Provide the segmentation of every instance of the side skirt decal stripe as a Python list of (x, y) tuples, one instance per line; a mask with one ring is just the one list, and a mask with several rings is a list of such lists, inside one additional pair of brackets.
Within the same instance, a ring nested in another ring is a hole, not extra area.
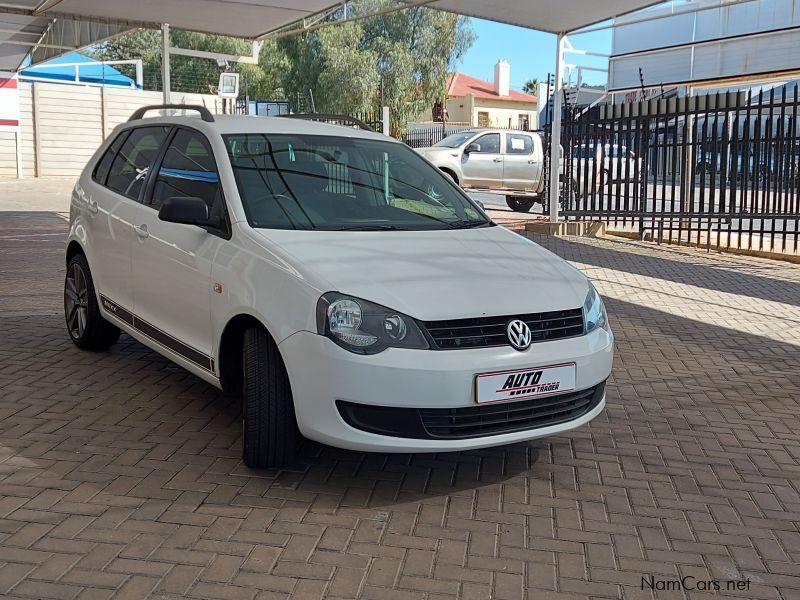
[(213, 359), (166, 333), (117, 304), (101, 294), (100, 298), (104, 308), (109, 312), (128, 324), (141, 333), (196, 365), (211, 373), (215, 372)]

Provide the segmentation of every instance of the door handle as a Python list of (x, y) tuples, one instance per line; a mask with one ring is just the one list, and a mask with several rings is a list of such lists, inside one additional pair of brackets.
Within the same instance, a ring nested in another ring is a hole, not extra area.
[(149, 236), (149, 232), (146, 223), (138, 226), (134, 226), (134, 229), (137, 235), (140, 239), (145, 239)]
[(87, 199), (87, 210), (93, 214), (97, 214), (99, 210), (98, 204), (96, 200), (92, 199)]
[(527, 160), (528, 164), (536, 164), (537, 161), (535, 160)]
[(493, 162), (498, 163), (498, 162), (502, 162), (504, 160), (501, 158), (495, 158), (494, 157)]

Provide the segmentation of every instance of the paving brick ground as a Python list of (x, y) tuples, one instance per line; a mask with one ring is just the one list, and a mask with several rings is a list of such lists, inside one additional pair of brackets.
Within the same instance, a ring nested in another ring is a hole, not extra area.
[[(161, 598), (244, 599), (315, 598), (380, 600), (650, 598), (800, 598), (800, 266), (622, 241), (541, 240), (586, 271), (605, 295), (617, 337), (617, 358), (605, 413), (589, 425), (569, 434), (513, 446), (459, 454), (371, 455), (307, 445), (292, 468), (279, 471), (251, 471), (241, 464), (239, 405), (125, 336), (109, 353), (83, 353), (69, 343), (60, 314), (64, 220), (51, 212), (0, 214), (0, 598)], [(682, 576), (689, 587), (718, 580), (722, 592), (641, 589), (643, 576), (668, 589)], [(727, 581), (748, 581), (747, 590), (726, 591)]]

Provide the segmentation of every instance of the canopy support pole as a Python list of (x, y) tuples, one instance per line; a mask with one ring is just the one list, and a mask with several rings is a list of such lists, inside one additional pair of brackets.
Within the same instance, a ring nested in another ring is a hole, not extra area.
[(564, 49), (564, 42), (566, 38), (563, 33), (557, 33), (557, 46), (555, 76), (555, 84), (553, 94), (553, 111), (551, 121), (550, 150), (550, 171), (549, 192), (550, 222), (555, 223), (559, 222), (560, 194), (561, 154), (561, 136), (563, 93)]
[(171, 93), (170, 70), (169, 24), (164, 23), (161, 28), (162, 30), (162, 42), (161, 55), (163, 102), (165, 104), (170, 104)]

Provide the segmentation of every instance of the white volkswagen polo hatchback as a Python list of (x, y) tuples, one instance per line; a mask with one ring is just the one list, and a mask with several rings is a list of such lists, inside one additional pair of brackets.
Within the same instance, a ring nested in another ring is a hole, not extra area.
[(611, 372), (613, 338), (600, 297), (583, 274), (540, 246), (496, 224), (446, 176), (407, 146), (375, 132), (290, 118), (216, 117), (197, 107), (201, 116), (143, 118), (143, 110), (115, 130), (89, 163), (72, 193), (64, 295), (67, 330), (76, 346), (92, 351), (112, 346), (123, 331), (208, 382), (243, 396), (243, 458), (249, 467), (278, 466), (290, 460), (300, 435), (326, 444), (357, 450), (391, 452), (455, 451), (512, 443), (560, 433), (587, 423), (604, 409), (606, 380)]

